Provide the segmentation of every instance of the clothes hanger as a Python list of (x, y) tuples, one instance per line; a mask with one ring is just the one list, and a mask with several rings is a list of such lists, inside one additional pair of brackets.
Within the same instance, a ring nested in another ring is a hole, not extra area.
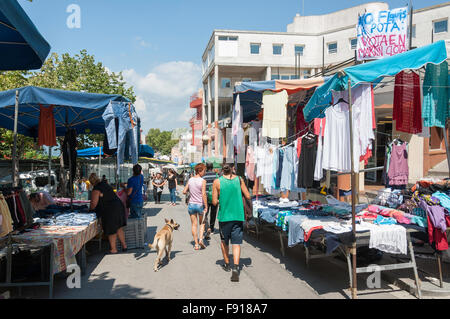
[(339, 98), (337, 102), (331, 106), (334, 106), (340, 103), (344, 103), (348, 105), (349, 103), (346, 101), (341, 97), (342, 98)]

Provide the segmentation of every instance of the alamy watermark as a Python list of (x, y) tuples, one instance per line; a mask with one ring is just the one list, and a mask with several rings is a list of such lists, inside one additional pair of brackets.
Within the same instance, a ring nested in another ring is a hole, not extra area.
[(70, 264), (72, 265), (68, 265), (67, 270), (66, 268), (67, 273), (71, 273), (68, 277), (66, 281), (66, 284), (69, 289), (71, 289), (75, 288), (80, 289), (81, 287), (81, 271), (80, 267), (76, 264)]
[(374, 271), (373, 272), (371, 275), (369, 275), (366, 281), (367, 287), (370, 289), (380, 289), (381, 287), (381, 267), (373, 264), (368, 266), (368, 272)]
[(66, 12), (71, 14), (67, 17), (66, 23), (68, 28), (71, 29), (80, 29), (81, 27), (81, 9), (79, 5), (75, 4), (71, 4), (67, 7)]

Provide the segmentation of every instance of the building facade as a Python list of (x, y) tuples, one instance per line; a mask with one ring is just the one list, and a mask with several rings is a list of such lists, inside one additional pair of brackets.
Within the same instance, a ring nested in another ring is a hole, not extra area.
[[(291, 23), (287, 25), (287, 32), (270, 32), (231, 30), (214, 30), (202, 56), (203, 110), (203, 157), (220, 156), (226, 152), (226, 142), (225, 129), (230, 126), (232, 110), (233, 88), (237, 82), (271, 80), (278, 79), (282, 80), (307, 78), (338, 65), (342, 67), (354, 64), (356, 55), (357, 35), (356, 25), (359, 13), (389, 10), (389, 4), (382, 2), (372, 2), (323, 15), (309, 16), (296, 15)], [(450, 14), (450, 2), (413, 11), (412, 26), (412, 47), (420, 47), (436, 41), (450, 39), (448, 29), (448, 21)], [(433, 128), (431, 138), (417, 141), (415, 136), (406, 138), (411, 142), (414, 150), (422, 148), (424, 156), (419, 166), (415, 167), (411, 177), (423, 176), (427, 170), (445, 157), (445, 148), (443, 149), (443, 132)], [(393, 86), (375, 92), (375, 100), (379, 129), (387, 134), (393, 134), (392, 118)], [(373, 160), (373, 167), (385, 155), (380, 153)], [(367, 176), (375, 180), (376, 176)], [(380, 152), (383, 145), (379, 144)]]

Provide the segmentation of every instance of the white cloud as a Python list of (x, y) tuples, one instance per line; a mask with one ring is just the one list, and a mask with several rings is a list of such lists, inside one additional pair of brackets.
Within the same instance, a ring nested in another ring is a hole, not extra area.
[(143, 39), (141, 36), (138, 36), (134, 38), (135, 42), (140, 46), (146, 48), (151, 47), (151, 44)]
[(135, 104), (137, 112), (141, 119), (142, 126), (145, 133), (151, 128), (159, 128), (163, 130), (169, 130), (180, 127), (189, 127), (188, 121), (192, 117), (194, 110), (189, 108), (190, 96), (198, 91), (201, 81), (201, 67), (192, 62), (178, 61), (174, 61), (159, 65), (154, 68), (147, 74), (141, 74), (137, 71), (133, 69), (123, 71), (123, 76), (128, 85), (133, 86), (137, 99)]

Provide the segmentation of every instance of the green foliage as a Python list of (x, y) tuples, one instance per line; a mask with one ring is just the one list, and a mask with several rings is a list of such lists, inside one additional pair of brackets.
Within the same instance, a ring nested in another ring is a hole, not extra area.
[[(30, 85), (41, 87), (74, 91), (81, 91), (90, 93), (117, 94), (124, 96), (134, 102), (136, 99), (132, 86), (127, 88), (122, 73), (108, 72), (101, 62), (96, 62), (94, 56), (88, 54), (86, 50), (82, 50), (79, 54), (72, 56), (66, 53), (60, 56), (54, 53), (47, 59), (39, 71), (18, 71), (0, 72), (0, 90), (5, 90), (17, 88)], [(35, 143), (34, 139), (19, 135), (18, 144), (22, 146), (22, 150), (18, 152), (19, 158), (26, 156), (40, 156), (43, 152), (35, 148)], [(103, 141), (103, 134), (86, 134), (78, 136), (79, 145), (79, 149), (91, 147), (93, 143)], [(0, 139), (4, 141), (0, 146), (0, 157), (8, 156), (11, 152), (12, 140), (7, 130), (0, 128)], [(59, 140), (61, 144), (61, 138)]]
[(172, 131), (161, 131), (158, 129), (149, 129), (146, 139), (146, 143), (153, 148), (155, 152), (159, 152), (163, 155), (170, 155), (172, 149), (178, 142), (178, 140), (172, 140)]

